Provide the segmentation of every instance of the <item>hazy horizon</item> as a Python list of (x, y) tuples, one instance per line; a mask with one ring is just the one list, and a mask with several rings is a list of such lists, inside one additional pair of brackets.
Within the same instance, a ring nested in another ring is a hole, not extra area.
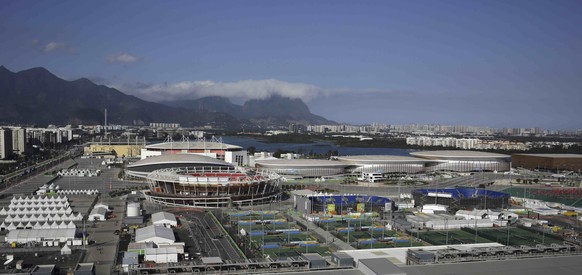
[(248, 99), (263, 98), (273, 94), (303, 99), (314, 113), (334, 121), (356, 124), (382, 123), (393, 124), (434, 124), (557, 129), (581, 130), (582, 73), (582, 4), (578, 1), (372, 1), (363, 3), (350, 1), (303, 1), (283, 2), (261, 1), (230, 2), (148, 1), (107, 2), (97, 1), (23, 1), (5, 2), (0, 12), (0, 63), (13, 72), (42, 66), (64, 79), (74, 79), (83, 77), (150, 101), (189, 99), (215, 95), (227, 97), (238, 103)]

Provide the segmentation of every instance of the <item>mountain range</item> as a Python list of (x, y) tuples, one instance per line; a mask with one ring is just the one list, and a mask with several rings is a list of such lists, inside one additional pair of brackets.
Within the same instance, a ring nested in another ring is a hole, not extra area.
[(108, 122), (115, 124), (129, 125), (136, 124), (148, 124), (152, 122), (177, 122), (187, 126), (213, 125), (237, 130), (242, 125), (287, 125), (291, 123), (313, 124), (334, 123), (311, 113), (302, 100), (273, 96), (269, 98), (247, 101), (242, 106), (231, 103), (228, 98), (218, 97), (209, 97), (192, 100), (158, 103), (146, 101), (131, 95), (127, 95), (116, 89), (96, 84), (85, 78), (69, 81), (59, 78), (44, 68), (38, 67), (13, 73), (3, 66), (0, 67), (0, 124), (36, 124), (40, 125), (57, 124), (103, 124), (105, 108), (108, 112)]

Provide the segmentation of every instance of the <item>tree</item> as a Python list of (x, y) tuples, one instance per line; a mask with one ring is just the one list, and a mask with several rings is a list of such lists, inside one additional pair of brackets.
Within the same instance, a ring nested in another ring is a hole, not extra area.
[(247, 148), (247, 150), (248, 154), (253, 155), (255, 154), (256, 150), (257, 149), (253, 146), (251, 146)]

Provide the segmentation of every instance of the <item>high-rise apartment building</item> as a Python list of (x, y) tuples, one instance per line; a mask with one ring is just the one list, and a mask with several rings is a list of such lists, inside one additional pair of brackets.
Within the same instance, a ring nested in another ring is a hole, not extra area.
[(5, 159), (12, 155), (13, 146), (12, 145), (12, 137), (11, 130), (6, 128), (0, 128), (0, 159)]

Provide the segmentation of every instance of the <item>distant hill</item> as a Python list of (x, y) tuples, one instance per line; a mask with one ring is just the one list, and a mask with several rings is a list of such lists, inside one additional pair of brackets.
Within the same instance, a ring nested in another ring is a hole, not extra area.
[(168, 102), (162, 102), (169, 106), (187, 108), (196, 111), (221, 112), (238, 118), (248, 120), (256, 124), (263, 125), (288, 125), (289, 123), (310, 124), (337, 124), (322, 117), (311, 113), (307, 105), (300, 99), (293, 99), (276, 95), (263, 99), (255, 99), (245, 102), (242, 106), (234, 104), (227, 98), (215, 96), (202, 98), (193, 100), (184, 100)]
[(134, 96), (127, 95), (115, 89), (96, 84), (85, 78), (72, 81), (66, 81), (56, 76), (44, 68), (34, 68), (15, 73), (8, 70), (4, 66), (0, 66), (0, 118), (0, 123), (17, 123), (45, 125), (50, 124), (102, 124), (104, 119), (104, 108), (108, 109), (108, 119), (110, 123), (130, 125), (136, 122), (147, 123), (152, 122), (178, 122), (184, 125), (200, 125), (210, 123), (225, 125), (227, 127), (235, 127), (239, 124), (236, 119), (226, 113), (215, 113), (204, 111), (191, 111), (179, 108), (170, 107), (162, 104), (145, 101)]
[(108, 122), (115, 124), (131, 125), (135, 123), (147, 125), (151, 122), (178, 122), (185, 126), (208, 125), (221, 126), (232, 130), (251, 125), (265, 126), (278, 125), (286, 125), (290, 123), (311, 124), (331, 124), (335, 123), (312, 113), (302, 100), (287, 98), (275, 95), (265, 99), (249, 100), (242, 106), (234, 104), (227, 98), (215, 96), (198, 99), (167, 102), (163, 104), (145, 101), (137, 97), (125, 94), (116, 89), (96, 84), (85, 78), (69, 81), (59, 78), (44, 68), (40, 67), (17, 72), (12, 72), (0, 65), (0, 123), (36, 124), (40, 125), (57, 124), (104, 124), (104, 109), (108, 109)]

